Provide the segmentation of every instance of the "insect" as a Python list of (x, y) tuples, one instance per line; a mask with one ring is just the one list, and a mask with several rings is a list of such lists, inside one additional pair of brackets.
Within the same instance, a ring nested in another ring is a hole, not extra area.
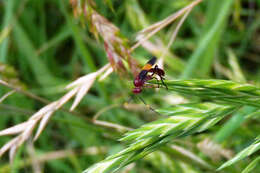
[[(141, 71), (135, 78), (133, 82), (135, 87), (132, 91), (134, 94), (138, 94), (142, 92), (142, 88), (143, 88), (145, 83), (150, 80), (152, 79), (156, 79), (158, 82), (158, 79), (153, 75), (157, 75), (160, 79), (163, 85), (168, 89), (167, 85), (163, 82), (165, 73), (163, 69), (159, 68), (158, 65), (155, 65), (154, 69), (153, 66), (155, 63), (157, 59), (156, 57), (152, 57), (144, 66)], [(159, 83), (158, 84), (159, 86)]]

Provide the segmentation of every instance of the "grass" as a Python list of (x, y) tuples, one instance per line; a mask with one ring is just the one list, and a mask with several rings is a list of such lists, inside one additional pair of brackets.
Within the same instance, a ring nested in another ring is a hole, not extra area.
[[(19, 1), (0, 1), (0, 84), (0, 153), (1, 157), (0, 172), (117, 172), (223, 172), (237, 173), (242, 172), (260, 172), (259, 163), (259, 145), (260, 76), (259, 46), (260, 4), (258, 0), (245, 1), (241, 0), (201, 0), (152, 1), (146, 0), (114, 1), (60, 0), (56, 1), (48, 0), (41, 1), (25, 0)], [(159, 57), (158, 64), (163, 64), (168, 90), (163, 87), (157, 88), (157, 81), (148, 81), (147, 86), (139, 96), (158, 113), (152, 111), (131, 93), (133, 86), (132, 81), (142, 65), (153, 55)]]

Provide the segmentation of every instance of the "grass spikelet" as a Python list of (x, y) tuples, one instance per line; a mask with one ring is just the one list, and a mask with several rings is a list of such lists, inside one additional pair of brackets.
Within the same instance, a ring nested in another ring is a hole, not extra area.
[(167, 143), (173, 139), (179, 138), (198, 132), (205, 130), (209, 128), (216, 123), (221, 119), (227, 115), (231, 113), (237, 109), (237, 107), (220, 104), (206, 103), (193, 104), (186, 104), (180, 105), (167, 109), (156, 110), (161, 113), (166, 113), (170, 117), (162, 119), (146, 124), (139, 128), (135, 130), (129, 132), (124, 135), (124, 137), (119, 140), (132, 143), (127, 148), (116, 154), (110, 156), (105, 160), (94, 165), (90, 168), (83, 172), (85, 173), (90, 173), (99, 172), (100, 168), (104, 172), (114, 172), (119, 169), (134, 161), (141, 158), (157, 149), (161, 146)]
[[(21, 146), (25, 141), (29, 139), (32, 134), (34, 129), (37, 125), (39, 123), (38, 129), (34, 137), (35, 141), (40, 135), (47, 124), (49, 120), (55, 111), (59, 109), (66, 103), (74, 96), (76, 96), (75, 100), (72, 106), (71, 105), (71, 110), (75, 109), (75, 108), (83, 97), (88, 91), (98, 76), (109, 70), (109, 63), (102, 68), (95, 72), (82, 77), (68, 85), (67, 89), (68, 88), (72, 88), (71, 90), (58, 100), (50, 103), (42, 108), (37, 112), (30, 117), (27, 121), (6, 129), (0, 131), (0, 136), (7, 135), (18, 134), (18, 136), (13, 139), (9, 142), (4, 145), (0, 150), (0, 157), (8, 150), (10, 150), (10, 160), (12, 161), (16, 152), (17, 148)], [(2, 83), (7, 86), (11, 86), (4, 81), (0, 81)]]
[[(191, 95), (196, 96), (207, 99), (210, 99), (214, 101), (219, 101), (229, 103), (245, 105), (249, 105), (257, 107), (260, 107), (260, 88), (257, 87), (253, 85), (234, 82), (232, 81), (225, 80), (205, 79), (207, 80), (201, 79), (193, 79), (191, 80), (177, 80), (165, 81), (166, 85), (167, 85), (169, 90), (175, 91), (186, 95), (191, 96)], [(156, 84), (155, 80), (153, 83)]]

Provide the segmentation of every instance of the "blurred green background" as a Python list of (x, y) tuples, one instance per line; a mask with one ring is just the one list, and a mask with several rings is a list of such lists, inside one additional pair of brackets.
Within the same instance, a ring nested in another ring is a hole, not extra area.
[[(65, 86), (81, 76), (97, 70), (108, 62), (102, 40), (97, 41), (87, 25), (82, 25), (80, 21), (73, 17), (72, 10), (67, 0), (0, 0), (0, 79), (50, 101), (54, 101), (66, 93)], [(29, 142), (19, 149), (13, 167), (9, 165), (7, 153), (0, 160), (0, 172), (80, 172), (91, 165), (103, 159), (110, 154), (121, 150), (125, 145), (117, 141), (123, 134), (88, 122), (83, 117), (91, 118), (99, 111), (105, 109), (100, 119), (132, 128), (136, 128), (145, 123), (156, 120), (159, 116), (148, 110), (138, 98), (131, 102), (132, 107), (127, 109), (120, 106), (130, 98), (132, 87), (132, 78), (123, 78), (114, 73), (102, 82), (96, 82), (89, 92), (80, 103), (76, 110), (82, 116), (78, 116), (62, 111), (57, 111), (33, 147)], [(191, 78), (209, 78), (226, 79), (241, 82), (247, 82), (259, 86), (260, 74), (260, 0), (205, 0), (193, 9), (181, 28), (176, 39), (165, 58), (165, 63), (166, 79)], [(128, 38), (130, 46), (134, 44), (137, 32), (153, 23), (162, 20), (192, 2), (191, 0), (130, 0), (126, 1), (112, 0), (96, 0), (96, 10), (120, 29), (121, 34)], [(255, 120), (244, 120), (243, 111), (248, 113), (252, 110), (246, 108), (238, 114), (222, 121), (213, 128), (201, 134), (197, 134), (176, 142), (180, 146), (192, 152), (198, 157), (203, 159), (215, 168), (225, 162), (226, 158), (213, 159), (200, 150), (197, 144), (208, 137), (235, 153), (249, 145), (259, 132), (259, 118)], [(198, 164), (192, 163), (176, 150), (175, 153), (160, 152), (154, 153), (132, 166), (131, 172), (177, 172), (211, 172)], [(17, 92), (0, 103), (0, 130), (27, 120), (32, 114), (46, 104)], [(140, 47), (131, 54), (140, 64), (144, 64), (152, 55), (162, 55), (157, 50), (162, 50), (168, 45), (170, 35), (176, 25), (176, 21), (162, 30), (150, 40), (155, 46), (156, 50), (147, 50)], [(176, 93), (170, 93), (165, 90), (155, 91), (151, 89), (146, 89), (141, 96), (144, 100), (156, 108), (183, 102), (184, 98)], [(250, 163), (250, 158), (226, 169), (227, 172), (239, 172)], [(0, 85), (0, 97), (11, 89)], [(0, 146), (4, 145), (12, 137), (0, 137)], [(40, 162), (34, 163), (32, 157), (39, 157)], [(254, 171), (260, 171), (259, 165)], [(71, 102), (64, 107), (69, 108)], [(193, 102), (197, 99), (188, 98)]]

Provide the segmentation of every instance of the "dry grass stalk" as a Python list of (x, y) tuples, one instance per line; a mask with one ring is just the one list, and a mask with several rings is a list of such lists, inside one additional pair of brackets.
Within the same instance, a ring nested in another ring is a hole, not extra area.
[(95, 35), (99, 35), (103, 38), (104, 42), (104, 46), (107, 54), (107, 56), (113, 68), (117, 70), (125, 70), (124, 65), (123, 67), (122, 59), (125, 59), (127, 54), (128, 54), (127, 49), (124, 45), (124, 40), (118, 36), (119, 34), (119, 29), (102, 16), (95, 11), (91, 14), (91, 18), (92, 26), (94, 26), (97, 33), (99, 33)]
[[(137, 47), (141, 45), (153, 54), (158, 55), (159, 53), (160, 57), (158, 62), (159, 66), (159, 67), (163, 68), (163, 58), (167, 55), (171, 55), (170, 51), (169, 50), (170, 47), (173, 43), (178, 33), (180, 28), (189, 14), (193, 8), (195, 6), (200, 2), (202, 2), (199, 0), (192, 3), (188, 6), (175, 13), (163, 20), (154, 24), (139, 32), (139, 33), (135, 39), (139, 41), (131, 48), (131, 52), (132, 51)], [(176, 19), (181, 16), (182, 14), (183, 16), (181, 19), (178, 23), (176, 27), (173, 31), (167, 47), (165, 47), (163, 43), (159, 38), (155, 38), (156, 40), (156, 44), (153, 43), (147, 40), (151, 37), (166, 26), (172, 22)]]
[[(118, 126), (117, 124), (112, 123), (108, 123), (104, 121), (93, 121), (93, 119), (90, 119), (86, 117), (85, 116), (73, 111), (72, 112), (64, 108), (61, 108), (60, 110), (67, 113), (71, 113), (73, 115), (78, 116), (84, 119), (86, 122), (91, 123), (95, 125), (100, 126), (107, 128), (112, 129), (119, 131), (126, 131), (131, 128), (122, 126)], [(50, 103), (49, 101), (42, 98), (34, 95), (31, 93), (20, 89), (15, 87), (12, 85), (8, 84), (9, 85), (4, 85), (8, 87), (8, 86), (16, 91), (29, 97), (39, 101), (43, 103), (49, 104)], [(0, 107), (6, 109), (16, 112), (19, 112), (25, 114), (34, 114), (35, 112), (28, 110), (15, 107), (10, 105), (0, 104)], [(99, 79), (99, 80), (105, 76), (105, 74), (109, 73), (109, 71), (113, 68), (109, 67)], [(0, 84), (2, 82), (4, 82), (0, 80)], [(5, 81), (4, 83), (7, 84)]]
[[(17, 168), (22, 168), (28, 166), (33, 166), (35, 159), (40, 165), (44, 165), (45, 162), (48, 162), (52, 160), (64, 159), (68, 158), (72, 156), (91, 155), (98, 155), (103, 154), (107, 152), (107, 148), (105, 147), (99, 146), (101, 147), (91, 147), (80, 149), (74, 150), (76, 149), (58, 150), (52, 151), (41, 154), (34, 153), (36, 154), (32, 157), (32, 155), (28, 155), (30, 156), (29, 158), (25, 158), (22, 162), (18, 162)], [(5, 170), (6, 172), (10, 172), (11, 166), (10, 164), (6, 164), (1, 166), (2, 169), (0, 170)]]
[[(158, 63), (157, 63), (160, 68), (163, 68), (163, 60), (166, 54), (169, 54), (170, 51), (169, 50), (170, 47), (173, 43), (175, 39), (180, 28), (191, 11), (193, 9), (191, 8), (187, 10), (184, 15), (178, 23), (176, 27), (173, 31), (172, 35), (166, 48), (165, 48), (160, 40), (158, 40), (160, 44), (160, 47), (157, 46), (147, 40), (142, 42), (141, 41), (141, 45), (152, 52), (156, 51), (159, 52), (157, 53), (162, 52), (161, 56), (159, 58)], [(136, 38), (141, 40), (143, 37), (142, 35), (138, 35)], [(154, 54), (156, 54), (155, 52)]]
[(137, 69), (137, 62), (132, 58), (130, 54), (130, 50), (128, 44), (128, 40), (120, 34), (120, 30), (114, 24), (109, 21), (103, 16), (98, 13), (95, 9), (95, 3), (92, 1), (70, 0), (73, 9), (75, 18), (76, 17), (83, 16), (87, 21), (89, 25), (90, 29), (90, 30), (97, 39), (100, 37), (102, 38), (104, 42), (104, 46), (108, 59), (109, 60), (111, 65), (116, 72), (119, 72), (120, 75), (126, 75), (126, 69), (122, 61), (124, 60), (127, 61), (129, 67), (134, 75), (138, 74)]
[[(99, 70), (93, 73), (91, 73), (82, 77), (68, 85), (67, 88), (71, 89), (70, 91), (58, 100), (48, 104), (41, 109), (37, 112), (32, 115), (27, 121), (6, 129), (0, 131), (0, 136), (7, 135), (12, 135), (19, 134), (17, 136), (3, 146), (0, 150), (0, 156), (2, 156), (6, 151), (10, 150), (9, 154), (10, 160), (13, 160), (15, 154), (18, 147), (20, 146), (27, 140), (31, 137), (34, 129), (37, 125), (39, 123), (38, 129), (34, 137), (35, 141), (39, 136), (43, 130), (51, 116), (55, 111), (59, 109), (66, 103), (75, 95), (75, 99), (72, 106), (71, 105), (71, 110), (75, 109), (75, 108), (83, 97), (88, 91), (93, 84), (97, 77), (102, 74), (110, 68), (109, 63)], [(7, 85), (3, 80), (1, 83), (5, 83)]]
[(108, 122), (104, 121), (96, 120), (94, 120), (94, 124), (99, 125), (106, 127), (117, 129), (117, 130), (122, 132), (128, 130), (126, 131), (130, 131), (134, 129), (126, 127), (125, 126), (121, 126), (121, 125)]
[(164, 49), (162, 56), (159, 58), (163, 59), (166, 54), (169, 50), (170, 47), (176, 38), (177, 34), (178, 33), (180, 28), (189, 14), (191, 12), (192, 8), (189, 8), (185, 13), (181, 19), (178, 23), (176, 27), (173, 31), (172, 35), (166, 49)]
[(139, 32), (138, 37), (137, 35), (138, 42), (133, 46), (132, 46), (130, 50), (132, 51), (138, 47), (144, 42), (146, 41), (151, 37), (158, 32), (163, 28), (170, 24), (171, 23), (186, 12), (190, 10), (201, 2), (203, 1), (201, 0), (196, 0), (189, 5), (175, 13), (169, 16), (163, 20), (156, 23), (146, 28)]
[(213, 160), (214, 161), (218, 161), (223, 157), (227, 159), (231, 159), (233, 156), (233, 152), (231, 150), (225, 149), (218, 144), (207, 138), (207, 139), (204, 140), (197, 144), (198, 149)]
[(4, 95), (0, 98), (0, 103), (2, 103), (8, 96), (12, 95), (15, 91), (16, 90), (11, 90), (13, 91), (10, 91)]
[(22, 87), (16, 87), (5, 81), (1, 80), (0, 79), (0, 84), (7, 87), (12, 89), (19, 93), (21, 93), (29, 97), (42, 102), (42, 103), (46, 103), (47, 104), (48, 102), (49, 101), (38, 96), (26, 91), (22, 89), (20, 88)]
[(137, 73), (137, 62), (132, 58), (130, 54), (130, 50), (128, 44), (127, 39), (120, 35), (120, 31), (116, 26), (111, 23), (105, 18), (95, 11), (93, 11), (91, 17), (92, 27), (93, 25), (98, 34), (93, 33), (96, 35), (100, 35), (103, 38), (104, 42), (104, 47), (108, 58), (114, 70), (115, 70), (122, 73), (123, 72), (125, 73), (126, 70), (123, 64), (122, 59), (126, 60), (133, 74), (136, 75)]
[(41, 173), (43, 172), (41, 163), (39, 161), (36, 154), (35, 149), (33, 145), (33, 143), (31, 140), (27, 143), (26, 148), (30, 157), (32, 161), (32, 164), (31, 164), (33, 172), (36, 173)]
[(202, 167), (205, 168), (213, 170), (211, 169), (213, 169), (211, 165), (210, 165), (205, 161), (192, 152), (188, 150), (187, 149), (177, 145), (172, 145), (174, 144), (170, 145), (170, 147), (174, 150), (175, 150), (180, 153), (184, 156), (188, 158), (190, 159), (188, 160), (190, 160), (197, 163), (198, 164)]

